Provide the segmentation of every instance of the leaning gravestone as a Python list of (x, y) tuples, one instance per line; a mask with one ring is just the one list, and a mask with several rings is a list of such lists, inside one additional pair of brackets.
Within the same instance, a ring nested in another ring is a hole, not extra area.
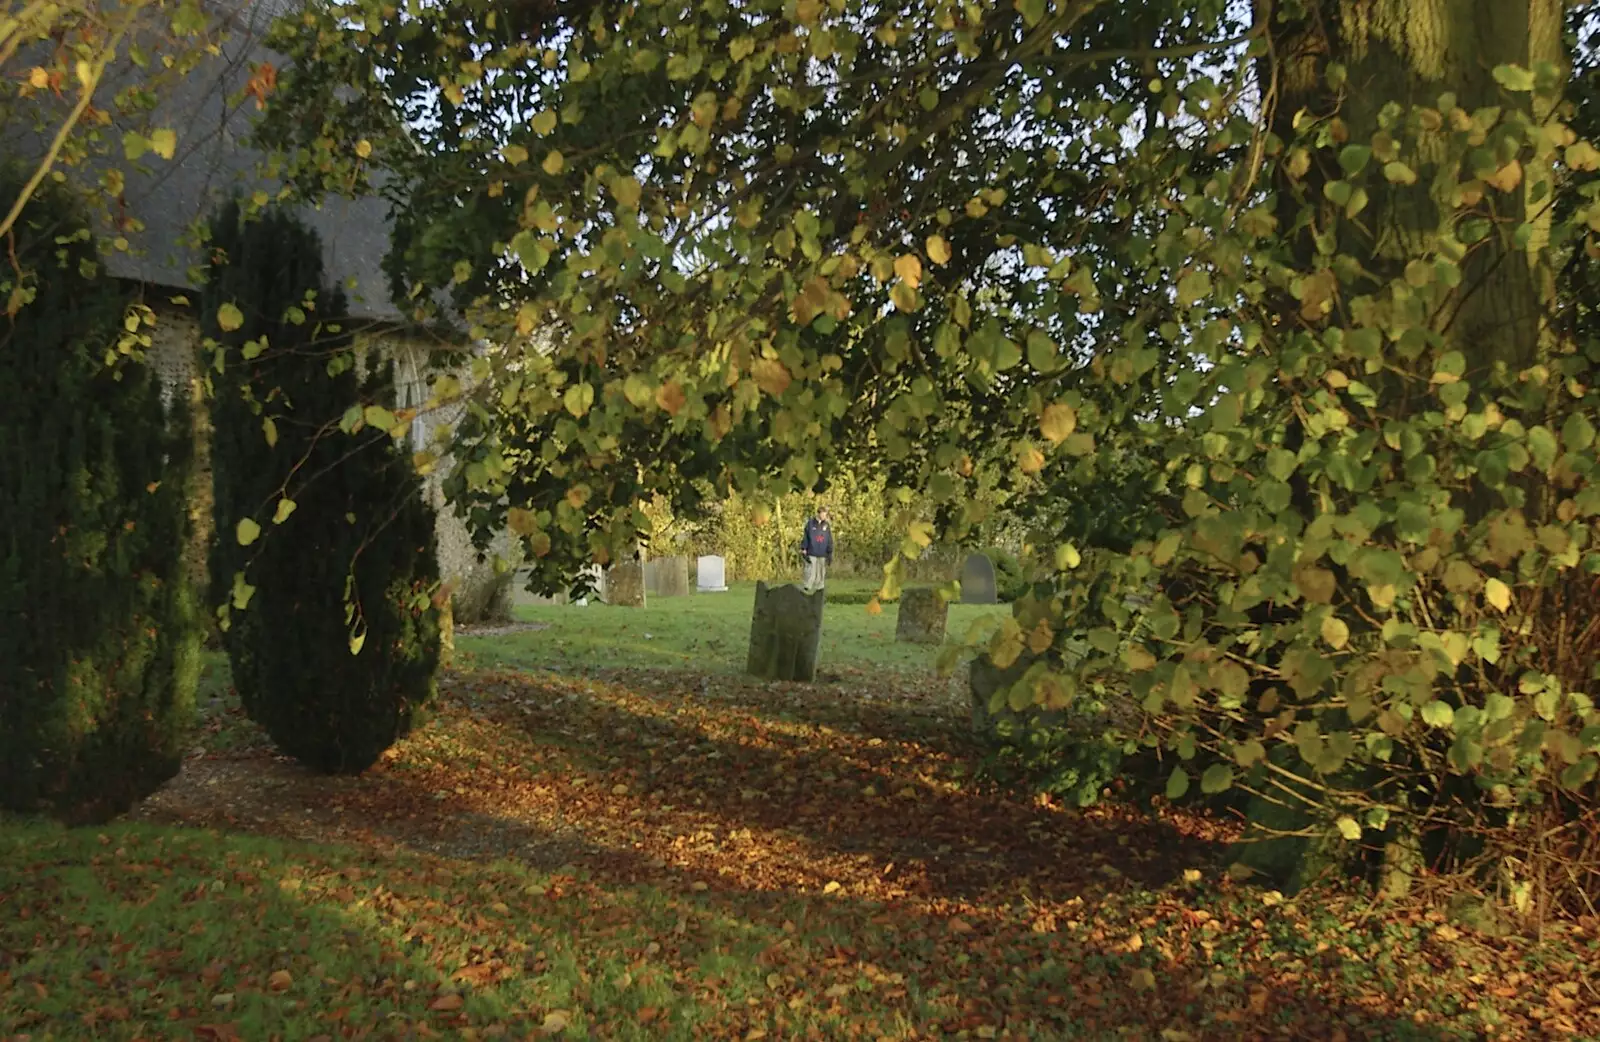
[(940, 644), (944, 638), (948, 613), (948, 603), (938, 590), (933, 588), (912, 588), (903, 591), (899, 601), (896, 632), (896, 641), (924, 644)]
[(644, 566), (645, 595), (665, 597), (685, 596), (689, 594), (688, 560), (683, 556), (673, 556), (648, 560)]
[(727, 592), (725, 561), (723, 557), (715, 555), (699, 557), (697, 563), (697, 592)]
[(636, 561), (625, 561), (613, 566), (606, 571), (604, 581), (604, 600), (607, 605), (645, 607), (646, 593), (643, 563)]
[(985, 554), (973, 553), (968, 556), (963, 567), (961, 577), (961, 604), (997, 604), (997, 582), (993, 564)]
[(769, 680), (808, 682), (814, 681), (819, 649), (825, 593), (821, 589), (808, 595), (792, 583), (772, 588), (758, 581), (753, 611), (747, 666), (747, 673)]

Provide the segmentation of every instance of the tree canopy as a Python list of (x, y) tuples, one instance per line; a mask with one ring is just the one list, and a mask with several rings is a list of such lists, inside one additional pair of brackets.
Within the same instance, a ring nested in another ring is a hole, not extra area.
[(1145, 736), (1177, 758), (1168, 795), (1242, 785), (1303, 815), (1304, 830), (1413, 853), (1432, 834), (1522, 836), (1589, 811), (1600, 731), (1591, 700), (1594, 461), (1593, 335), (1572, 314), (1577, 273), (1595, 251), (1597, 150), (1575, 131), (1564, 6), (1542, 0), (1223, 2), (866, 3), (859, 0), (494, 6), (366, 1), (309, 9), (280, 27), (276, 44), (293, 58), (263, 132), (302, 191), (352, 190), (372, 179), (405, 203), (389, 266), (397, 296), (421, 306), (442, 288), (495, 343), (458, 443), (452, 493), (487, 523), (502, 515), (526, 540), (548, 589), (586, 562), (627, 554), (646, 526), (639, 502), (734, 488), (747, 498), (822, 483), (842, 459), (870, 459), (887, 467), (904, 501), (936, 508), (908, 526), (907, 551), (982, 521), (978, 482), (1000, 481), (1014, 509), (1040, 514), (1111, 481), (1147, 490), (1138, 521), (1101, 545), (1060, 538), (1050, 581), (979, 644), (996, 665), (1028, 664), (1002, 698), (1055, 708), (1085, 690), (1123, 690), (1145, 710)]

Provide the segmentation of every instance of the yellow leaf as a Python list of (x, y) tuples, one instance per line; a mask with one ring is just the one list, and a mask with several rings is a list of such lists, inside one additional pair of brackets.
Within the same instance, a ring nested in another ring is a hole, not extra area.
[(352, 656), (359, 655), (364, 645), (367, 633), (364, 628), (361, 632), (352, 635), (349, 640), (349, 651)]
[(570, 1023), (570, 1013), (561, 1009), (547, 1013), (541, 1026), (541, 1031), (546, 1034), (555, 1034), (564, 1031)]
[(866, 604), (866, 610), (869, 615), (877, 616), (882, 614), (882, 606), (878, 598), (875, 596)]
[(546, 136), (554, 130), (557, 124), (557, 116), (555, 112), (547, 110), (539, 113), (532, 118), (531, 125), (536, 134), (540, 136)]
[(1503, 192), (1511, 192), (1519, 186), (1523, 177), (1523, 169), (1519, 161), (1513, 158), (1510, 162), (1485, 179), (1486, 183)]
[(239, 545), (247, 546), (253, 543), (260, 535), (260, 525), (252, 519), (247, 517), (240, 520), (236, 526), (236, 538)]
[(1138, 991), (1145, 991), (1154, 990), (1156, 983), (1153, 972), (1147, 968), (1140, 968), (1133, 971), (1131, 982), (1132, 987)]
[(1042, 655), (1053, 645), (1055, 635), (1048, 621), (1044, 619), (1040, 619), (1037, 625), (1029, 634), (1027, 646), (1034, 654)]
[(772, 397), (780, 397), (791, 383), (792, 378), (786, 366), (778, 359), (761, 358), (756, 360), (751, 367), (753, 377), (760, 388)]
[(1048, 406), (1043, 412), (1039, 422), (1040, 430), (1044, 437), (1053, 444), (1059, 444), (1075, 431), (1077, 418), (1075, 410), (1070, 406), (1059, 403)]
[(891, 300), (897, 310), (908, 313), (916, 311), (918, 307), (918, 300), (916, 291), (911, 285), (905, 282), (898, 282), (892, 287), (890, 292)]
[(264, 438), (269, 448), (275, 447), (278, 439), (278, 431), (274, 420), (270, 417), (264, 417), (262, 422)]
[(520, 507), (512, 507), (507, 512), (507, 526), (515, 533), (522, 536), (529, 536), (538, 530), (536, 514), (531, 510)]
[(519, 144), (509, 144), (502, 151), (502, 156), (507, 163), (514, 167), (528, 161), (529, 153), (527, 148)]
[(951, 248), (947, 240), (941, 235), (935, 234), (928, 237), (926, 241), (926, 251), (929, 258), (936, 265), (944, 265), (951, 259)]
[(283, 524), (293, 513), (297, 507), (297, 503), (293, 500), (285, 497), (279, 500), (273, 519), (273, 523), (279, 525)]
[(49, 74), (43, 67), (35, 67), (30, 70), (29, 77), (29, 84), (35, 89), (43, 89), (49, 86)]
[(232, 332), (237, 330), (243, 325), (244, 317), (239, 308), (233, 302), (222, 304), (217, 313), (217, 320), (219, 328), (225, 332)]
[(1322, 639), (1331, 647), (1336, 650), (1343, 648), (1348, 642), (1349, 632), (1348, 625), (1336, 616), (1329, 613), (1323, 620), (1320, 629)]
[(1509, 587), (1502, 581), (1496, 578), (1489, 578), (1485, 584), (1484, 593), (1486, 601), (1500, 612), (1504, 613), (1509, 609), (1511, 601), (1511, 592)]
[(669, 381), (655, 392), (655, 403), (671, 416), (676, 416), (686, 403), (686, 396), (681, 386), (676, 380)]
[(899, 278), (913, 289), (919, 287), (922, 274), (922, 265), (918, 257), (913, 254), (906, 254), (899, 257), (894, 263), (894, 271)]
[(356, 143), (355, 150), (357, 156), (364, 159), (370, 157), (373, 147), (369, 139), (361, 139)]
[(149, 138), (149, 148), (163, 159), (170, 160), (174, 158), (177, 140), (175, 132), (171, 129), (161, 128), (153, 131)]
[(611, 191), (618, 204), (625, 209), (636, 209), (639, 205), (641, 197), (641, 186), (638, 180), (632, 176), (616, 178), (611, 184)]
[(542, 168), (548, 175), (555, 176), (560, 174), (565, 168), (565, 158), (559, 150), (552, 150), (543, 161)]
[(1018, 468), (1025, 474), (1030, 475), (1039, 473), (1043, 468), (1046, 462), (1043, 453), (1034, 445), (1028, 442), (1018, 444), (1017, 451)]
[(1342, 816), (1336, 820), (1336, 826), (1344, 838), (1351, 841), (1358, 841), (1361, 836), (1361, 827), (1351, 816)]
[(537, 327), (538, 311), (535, 305), (530, 302), (524, 302), (519, 307), (516, 319), (516, 327), (519, 335), (528, 335)]

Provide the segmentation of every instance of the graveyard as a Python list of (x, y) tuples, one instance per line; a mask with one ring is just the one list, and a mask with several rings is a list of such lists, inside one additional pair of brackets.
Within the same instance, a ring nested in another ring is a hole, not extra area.
[(1600, 264), (1600, 0), (1139, 0), (572, 2), (467, 0), (6, 0), (0, 47), (0, 1042), (639, 1040), (643, 1042), (1288, 1042), (1600, 1039)]
[[(1550, 988), (1589, 949), (1580, 935), (1540, 948), (1516, 938), (1471, 939), (1427, 913), (1393, 918), (1352, 888), (1301, 901), (1229, 874), (1226, 853), (1238, 829), (1224, 816), (1113, 799), (1083, 810), (992, 777), (973, 729), (964, 677), (936, 675), (931, 644), (896, 639), (898, 606), (828, 605), (812, 683), (770, 682), (747, 673), (755, 584), (733, 581), (725, 592), (656, 597), (644, 607), (562, 604), (519, 606), (514, 626), (460, 634), (431, 719), (359, 777), (317, 776), (278, 754), (228, 691), (225, 658), (210, 659), (200, 735), (179, 776), (119, 822), (86, 830), (10, 822), (0, 829), (0, 879), (26, 873), (32, 886), (0, 890), (0, 955), (32, 950), (0, 998), (0, 1023), (17, 1038), (105, 1037), (456, 1038), (729, 1039), (788, 1038), (1466, 1038), (1576, 1021)], [(952, 632), (1009, 608), (951, 604)], [(843, 600), (858, 600), (870, 583), (830, 583)], [(1485, 993), (1485, 979), (1522, 982)]]

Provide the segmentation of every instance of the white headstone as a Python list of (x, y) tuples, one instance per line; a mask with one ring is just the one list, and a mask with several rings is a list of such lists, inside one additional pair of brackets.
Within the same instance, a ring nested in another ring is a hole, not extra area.
[(720, 556), (699, 556), (697, 564), (697, 592), (725, 592), (727, 588), (725, 578), (725, 559)]

